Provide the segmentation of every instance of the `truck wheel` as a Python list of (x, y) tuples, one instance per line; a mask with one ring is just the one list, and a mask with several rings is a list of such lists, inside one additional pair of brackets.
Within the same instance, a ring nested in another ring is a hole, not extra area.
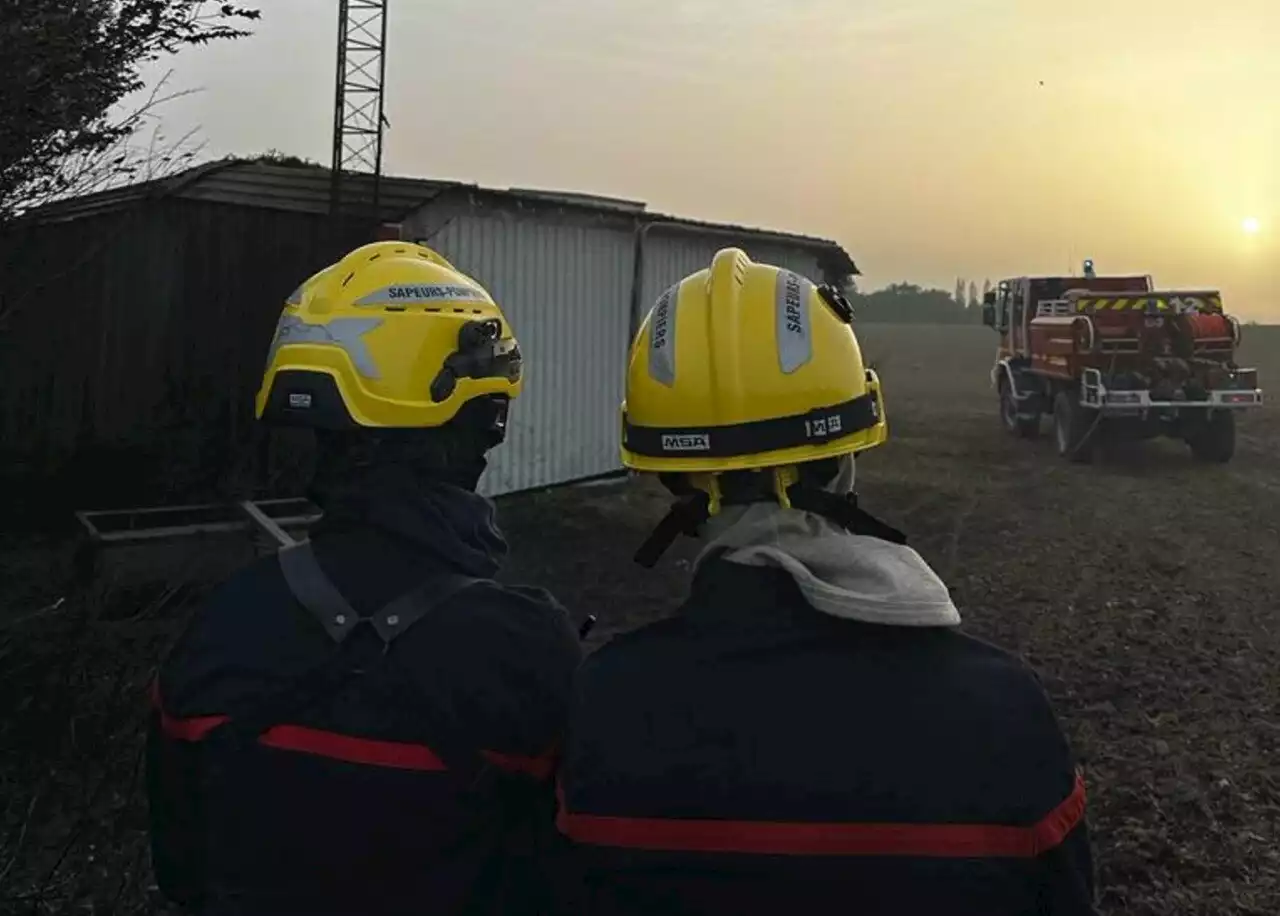
[(1234, 455), (1236, 438), (1234, 413), (1229, 410), (1217, 410), (1186, 439), (1194, 457), (1202, 462), (1222, 464), (1230, 462)]
[(1019, 415), (1017, 402), (1007, 380), (1002, 380), (999, 387), (1000, 399), (1000, 407), (1002, 423), (1006, 431), (1015, 436), (1029, 439), (1037, 437), (1040, 433), (1041, 415), (1038, 409), (1033, 416), (1028, 417)]
[(1092, 461), (1097, 438), (1097, 417), (1080, 405), (1074, 391), (1057, 393), (1054, 402), (1054, 421), (1056, 446), (1059, 455), (1074, 463), (1088, 463)]

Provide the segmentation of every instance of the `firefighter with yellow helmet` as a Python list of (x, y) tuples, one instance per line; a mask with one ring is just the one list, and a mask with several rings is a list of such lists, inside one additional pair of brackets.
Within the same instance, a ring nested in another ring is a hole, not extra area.
[(566, 611), (545, 591), (494, 582), (507, 550), (490, 501), (475, 492), (489, 451), (504, 440), (510, 403), (520, 395), (524, 362), (510, 323), (485, 289), (428, 247), (392, 241), (363, 246), (308, 279), (288, 298), (270, 346), (255, 412), (265, 423), (315, 429), (317, 457), (311, 495), (324, 514), (308, 541), (252, 564), (215, 590), (158, 673), (148, 745), (153, 851), (158, 883), (165, 895), (200, 912), (343, 914), (538, 912), (538, 849), (554, 832), (551, 775), (581, 651)]
[(588, 914), (827, 913), (993, 915), (1092, 913), (1093, 882), (1083, 783), (1036, 675), (1010, 655), (963, 634), (948, 589), (899, 532), (864, 512), (854, 495), (855, 455), (886, 442), (888, 426), (880, 379), (864, 364), (849, 303), (835, 290), (729, 249), (661, 295), (633, 341), (622, 413), (622, 456), (627, 468), (656, 475), (675, 497), (674, 507), (636, 557), (651, 566), (680, 533), (700, 541), (690, 593), (674, 616), (613, 640), (583, 663), (561, 774), (559, 828), (573, 850), (563, 909)]

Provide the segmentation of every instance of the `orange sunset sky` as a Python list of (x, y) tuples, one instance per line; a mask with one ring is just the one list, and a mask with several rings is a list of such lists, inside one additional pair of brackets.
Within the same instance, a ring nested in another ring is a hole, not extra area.
[[(654, 210), (834, 237), (864, 269), (864, 288), (904, 279), (951, 290), (956, 279), (1059, 272), (1092, 256), (1101, 271), (1151, 272), (1159, 285), (1220, 286), (1231, 310), (1245, 318), (1280, 322), (1280, 1), (1228, 0), (1196, 5), (1151, 0), (390, 0), (386, 171), (390, 173), (607, 194), (645, 200)], [(203, 90), (167, 106), (169, 134), (199, 125), (209, 155), (279, 150), (328, 162), (337, 4), (328, 0), (262, 0), (263, 18), (252, 38), (186, 53), (172, 62), (174, 87)]]

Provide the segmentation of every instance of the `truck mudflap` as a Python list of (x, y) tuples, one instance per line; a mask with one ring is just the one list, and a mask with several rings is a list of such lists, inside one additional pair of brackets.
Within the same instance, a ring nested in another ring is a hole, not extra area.
[(1014, 400), (1018, 407), (1018, 414), (1026, 419), (1039, 415), (1038, 399), (1039, 393), (1033, 390), (1028, 390), (1018, 385), (1018, 371), (1014, 369), (1008, 358), (1001, 358), (996, 362), (991, 371), (990, 376), (991, 386), (998, 389), (1002, 380), (1006, 383)]
[(1194, 400), (1162, 400), (1153, 399), (1149, 390), (1110, 390), (1104, 385), (1101, 373), (1097, 368), (1085, 369), (1081, 382), (1081, 406), (1106, 414), (1131, 415), (1153, 410), (1178, 409), (1221, 409), (1238, 410), (1260, 407), (1263, 403), (1263, 393), (1260, 388), (1246, 389), (1220, 389), (1210, 391), (1208, 399)]

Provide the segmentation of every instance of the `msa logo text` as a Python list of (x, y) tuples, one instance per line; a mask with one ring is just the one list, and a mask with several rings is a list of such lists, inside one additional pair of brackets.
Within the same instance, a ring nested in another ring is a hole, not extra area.
[(662, 451), (708, 451), (710, 447), (710, 438), (708, 434), (663, 434), (661, 441)]

